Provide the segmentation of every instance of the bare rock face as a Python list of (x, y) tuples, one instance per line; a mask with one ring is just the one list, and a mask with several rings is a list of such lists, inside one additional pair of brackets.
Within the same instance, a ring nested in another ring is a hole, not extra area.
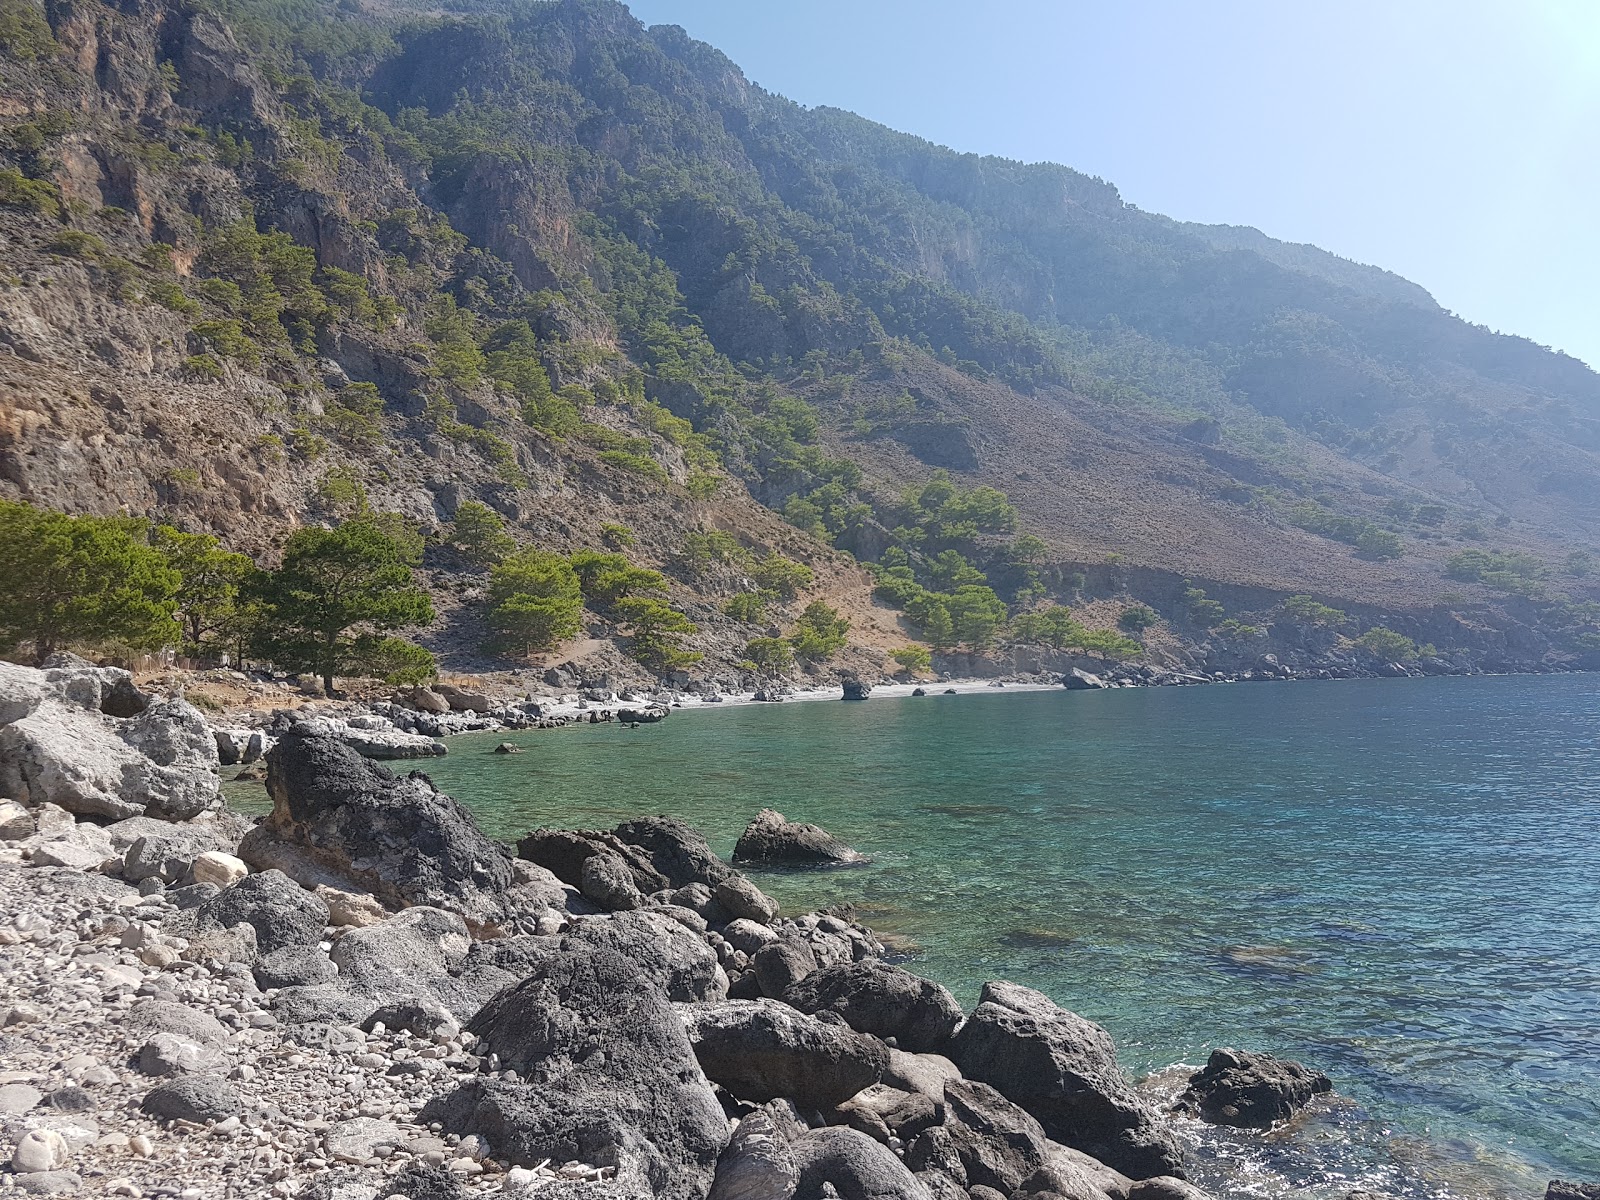
[(115, 820), (147, 815), (173, 821), (186, 820), (218, 804), (217, 753), (212, 733), (199, 711), (180, 699), (149, 704), (132, 687), (128, 672), (71, 663), (58, 656), (50, 661), (63, 664), (40, 670), (0, 663), (0, 791), (33, 808), (49, 802), (78, 815)]
[(1314, 1096), (1333, 1090), (1329, 1077), (1312, 1071), (1297, 1062), (1266, 1055), (1228, 1049), (1214, 1049), (1205, 1068), (1190, 1077), (1188, 1087), (1178, 1102), (1177, 1108), (1217, 1124), (1263, 1128), (1286, 1119), (1311, 1102)]
[(829, 866), (862, 864), (871, 860), (813, 824), (789, 822), (781, 813), (769, 809), (761, 812), (747, 827), (735, 846), (734, 861), (775, 865)]
[(1172, 1135), (1153, 1110), (1134, 1093), (1118, 1065), (1112, 1040), (1105, 1029), (1060, 1007), (1036, 990), (1005, 982), (985, 983), (979, 1005), (951, 1043), (949, 1055), (966, 1077), (984, 1082), (1035, 1117), (1051, 1139), (1085, 1152), (1134, 1178), (1182, 1174), (1181, 1154)]
[(682, 1024), (667, 998), (621, 954), (569, 940), (527, 960), (528, 977), (486, 1004), (469, 1026), (522, 1080), (477, 1079), (425, 1107), (421, 1119), (442, 1122), (447, 1131), (482, 1135), (497, 1153), (520, 1165), (573, 1159), (620, 1167), (617, 1184), (665, 1200), (701, 1200), (709, 1190), (718, 1158), (728, 1141), (727, 1121), (695, 1058)]
[(268, 787), (274, 811), (241, 841), (237, 855), (257, 870), (277, 868), (306, 887), (323, 885), (347, 892), (370, 893), (388, 907), (430, 906), (458, 913), (476, 933), (495, 933), (515, 924), (519, 909), (518, 878), (507, 855), (479, 829), (465, 809), (420, 774), (399, 777), (362, 757), (334, 736), (298, 724), (268, 753)]

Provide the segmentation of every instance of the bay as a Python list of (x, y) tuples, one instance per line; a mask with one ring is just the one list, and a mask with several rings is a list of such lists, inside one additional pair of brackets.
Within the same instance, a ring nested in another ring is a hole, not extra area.
[(1595, 772), (1600, 680), (1567, 676), (1285, 683), (1093, 692), (988, 690), (983, 694), (677, 711), (665, 724), (633, 730), (608, 725), (513, 736), (525, 754), (491, 755), (502, 734), (461, 736), (428, 772), (498, 836), (512, 838), (540, 824), (592, 828), (641, 814), (672, 813), (702, 828), (725, 856), (746, 822), (765, 806), (824, 826), (874, 859), (848, 871), (753, 874), (792, 911), (853, 901), (866, 922), (912, 947), (911, 969), (946, 983), (969, 1005), (985, 979), (1007, 978), (1036, 987), (1113, 1031), (1126, 1067), (1171, 1092), (1173, 1063), (1201, 1064), (1212, 1046), (1233, 1045), (1296, 1057), (1330, 1075), (1344, 1101), (1296, 1130), (1260, 1138), (1189, 1126), (1199, 1181), (1227, 1195), (1337, 1194), (1357, 1184), (1417, 1196), (1536, 1195), (1550, 1176), (1600, 1177), (1600, 780)]

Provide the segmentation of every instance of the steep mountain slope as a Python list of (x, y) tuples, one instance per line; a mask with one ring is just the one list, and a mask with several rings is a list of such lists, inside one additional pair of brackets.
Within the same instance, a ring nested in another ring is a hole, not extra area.
[[(450, 12), (313, 0), (232, 0), (217, 11), (184, 3), (0, 0), (6, 59), (0, 95), (0, 225), (7, 265), (0, 306), (0, 493), (67, 510), (155, 513), (267, 556), (288, 529), (369, 503), (435, 529), (470, 495), (492, 503), (527, 541), (563, 550), (600, 544), (605, 524), (632, 526), (639, 560), (675, 572), (674, 598), (698, 620), (708, 668), (731, 666), (758, 627), (723, 616), (721, 602), (751, 584), (736, 564), (686, 566), (684, 537), (711, 527), (812, 563), (820, 595), (853, 614), (861, 664), (930, 627), (913, 603), (899, 619), (843, 550), (950, 598), (967, 578), (939, 555), (953, 552), (1016, 611), (1051, 598), (1136, 597), (1156, 605), (1191, 642), (1210, 637), (1178, 611), (1186, 575), (1249, 615), (1301, 591), (1454, 646), (1521, 643), (1518, 662), (1588, 655), (1593, 616), (1554, 593), (1585, 594), (1572, 554), (1600, 542), (1600, 377), (1576, 360), (1460, 322), (1399, 277), (1242, 229), (1185, 225), (1126, 206), (1111, 185), (1063, 168), (957, 154), (833, 109), (806, 110), (750, 84), (729, 60), (675, 28), (645, 29), (610, 0), (465, 4)], [(1016, 509), (969, 521), (920, 510), (900, 496), (941, 468), (963, 489), (998, 487)], [(466, 591), (437, 644), (470, 662), (473, 580), (446, 548), (429, 551), (440, 589)], [(1452, 558), (1471, 548), (1524, 556), (1510, 579), (1446, 579)], [(1043, 539), (1023, 553), (1012, 529)]]

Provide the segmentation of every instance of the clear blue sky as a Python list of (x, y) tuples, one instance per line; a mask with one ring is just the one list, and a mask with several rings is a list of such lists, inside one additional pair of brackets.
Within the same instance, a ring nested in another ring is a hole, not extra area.
[(1285, 0), (994, 0), (637, 0), (629, 6), (646, 24), (676, 24), (727, 53), (754, 82), (806, 105), (834, 105), (963, 151), (1060, 162), (1117, 184), (1127, 202), (1180, 219), (1246, 225), (1392, 270), (1426, 286), (1442, 304), (1471, 321), (1559, 348), (1600, 368), (1600, 0), (1339, 0), (1318, 5)]

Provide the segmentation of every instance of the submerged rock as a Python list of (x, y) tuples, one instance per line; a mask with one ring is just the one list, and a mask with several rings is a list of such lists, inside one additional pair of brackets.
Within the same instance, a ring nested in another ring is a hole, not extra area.
[(869, 859), (816, 825), (788, 821), (781, 813), (766, 808), (750, 822), (737, 842), (733, 856), (735, 862), (787, 865), (851, 865), (868, 863)]
[(1312, 1071), (1297, 1062), (1268, 1055), (1228, 1049), (1214, 1049), (1205, 1068), (1190, 1076), (1187, 1090), (1178, 1099), (1176, 1109), (1217, 1124), (1264, 1128), (1291, 1116), (1318, 1095), (1332, 1091), (1332, 1085), (1327, 1076)]
[(1008, 982), (988, 982), (982, 989), (979, 1005), (951, 1043), (949, 1055), (966, 1077), (985, 1082), (1036, 1118), (1051, 1139), (1083, 1151), (1134, 1178), (1181, 1174), (1182, 1160), (1177, 1143), (1154, 1111), (1135, 1094), (1118, 1065), (1112, 1040), (1104, 1028), (1062, 1008), (1038, 991)]

